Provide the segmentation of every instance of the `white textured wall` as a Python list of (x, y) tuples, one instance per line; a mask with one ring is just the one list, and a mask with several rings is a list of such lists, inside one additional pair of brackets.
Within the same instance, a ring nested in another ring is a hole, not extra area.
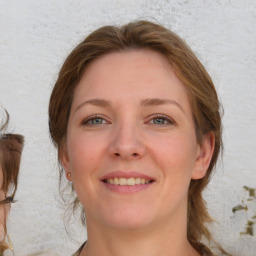
[[(196, 0), (192, 1), (166, 0), (136, 0), (128, 1), (108, 0), (100, 1), (90, 0), (78, 1), (70, 0), (42, 1), (0, 0), (0, 102), (9, 112), (12, 119), (11, 126), (14, 131), (25, 135), (26, 141), (22, 162), (19, 186), (17, 196), (18, 202), (13, 205), (9, 223), (9, 232), (14, 244), (16, 255), (20, 256), (45, 249), (51, 249), (62, 255), (70, 255), (84, 239), (81, 231), (71, 232), (71, 236), (76, 238), (78, 242), (72, 241), (66, 233), (63, 224), (63, 212), (58, 204), (57, 173), (56, 158), (48, 136), (47, 115), (48, 99), (59, 69), (65, 57), (76, 44), (91, 31), (99, 26), (107, 24), (121, 24), (139, 18), (157, 21), (171, 28), (186, 40), (206, 67), (214, 80), (225, 110), (224, 121), (224, 138), (225, 148), (223, 160), (206, 192), (206, 197), (210, 211), (217, 222), (213, 227), (215, 239), (236, 256), (256, 256), (256, 236), (241, 236), (239, 232), (244, 230), (246, 222), (256, 210), (256, 201), (246, 202), (247, 194), (243, 189), (243, 184), (256, 188), (256, 45), (256, 0)], [(249, 211), (239, 211), (234, 215), (231, 210), (233, 206), (239, 204), (242, 200), (249, 205)], [(74, 224), (75, 230), (79, 227)]]

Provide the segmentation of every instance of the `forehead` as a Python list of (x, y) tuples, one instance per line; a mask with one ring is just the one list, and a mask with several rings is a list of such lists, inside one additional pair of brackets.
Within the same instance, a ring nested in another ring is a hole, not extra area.
[(121, 52), (116, 52), (105, 55), (92, 62), (86, 69), (75, 91), (74, 98), (74, 105), (78, 104), (82, 101), (92, 98), (103, 97), (113, 101), (116, 99), (127, 99), (131, 100), (137, 98), (174, 98), (179, 101), (180, 101), (189, 108), (187, 93), (185, 88), (181, 81), (179, 80), (167, 59), (161, 54), (151, 50), (144, 49), (142, 50), (132, 50)]

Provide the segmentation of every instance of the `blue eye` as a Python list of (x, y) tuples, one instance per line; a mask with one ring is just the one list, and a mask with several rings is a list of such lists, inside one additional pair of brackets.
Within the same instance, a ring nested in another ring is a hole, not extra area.
[(149, 121), (150, 124), (163, 125), (174, 124), (174, 121), (171, 119), (165, 116), (157, 116), (153, 118)]
[(94, 124), (101, 124), (105, 121), (101, 118), (95, 118), (90, 120), (89, 119), (89, 123)]
[(154, 122), (152, 123), (157, 124), (166, 124), (169, 122), (164, 118), (155, 118), (151, 120)]
[(97, 125), (106, 124), (107, 122), (106, 120), (100, 117), (93, 117), (88, 119), (87, 119), (82, 122), (83, 125)]

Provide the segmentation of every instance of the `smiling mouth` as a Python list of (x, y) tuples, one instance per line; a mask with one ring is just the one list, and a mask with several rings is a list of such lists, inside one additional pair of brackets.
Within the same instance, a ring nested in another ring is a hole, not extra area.
[(116, 178), (105, 179), (102, 181), (108, 184), (114, 185), (125, 186), (132, 186), (148, 184), (154, 182), (154, 180), (149, 180), (144, 178), (134, 177), (127, 178), (121, 177), (122, 178), (114, 177)]

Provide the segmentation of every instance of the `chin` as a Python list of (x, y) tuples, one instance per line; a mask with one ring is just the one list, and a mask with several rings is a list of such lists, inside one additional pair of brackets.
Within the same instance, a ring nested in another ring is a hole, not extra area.
[(126, 209), (122, 211), (117, 211), (111, 212), (113, 213), (109, 215), (104, 218), (106, 223), (113, 228), (118, 229), (131, 230), (145, 227), (149, 225), (154, 219), (150, 211), (145, 211), (133, 209)]

